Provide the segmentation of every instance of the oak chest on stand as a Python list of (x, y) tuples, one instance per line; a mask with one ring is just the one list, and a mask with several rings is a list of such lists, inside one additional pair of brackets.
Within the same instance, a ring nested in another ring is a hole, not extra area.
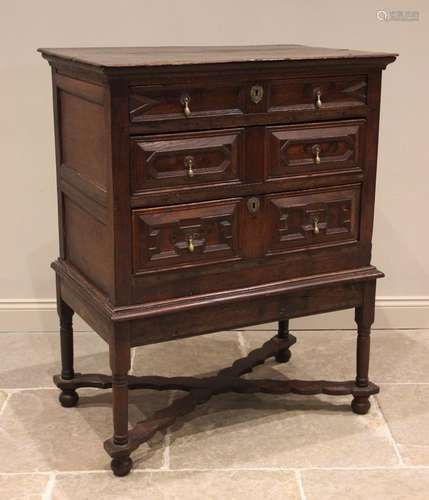
[[(353, 412), (367, 413), (370, 396), (379, 390), (368, 378), (370, 328), (374, 318), (375, 284), (383, 274), (371, 265), (371, 242), (373, 223), (381, 78), (381, 72), (397, 55), (288, 45), (284, 46), (39, 49), (52, 66), (58, 189), (60, 256), (55, 264), (61, 337), (62, 371), (55, 379), (63, 407), (77, 405), (79, 387), (113, 388), (113, 437), (104, 443), (116, 475), (126, 475), (132, 467), (130, 452), (213, 395), (228, 391), (245, 392), (351, 395)], [(270, 357), (286, 363), (295, 339), (289, 332), (289, 318), (355, 307), (357, 327), (357, 377), (353, 381), (247, 380), (240, 376)], [(213, 378), (128, 376), (132, 347), (271, 321), (279, 321), (278, 335)], [(109, 345), (112, 375), (79, 374), (74, 372), (72, 315), (76, 311)], [(128, 430), (128, 390), (141, 387), (163, 390), (178, 389), (188, 393), (149, 419)]]

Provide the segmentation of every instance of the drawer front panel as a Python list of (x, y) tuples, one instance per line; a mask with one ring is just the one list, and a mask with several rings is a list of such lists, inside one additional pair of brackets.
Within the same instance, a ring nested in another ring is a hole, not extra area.
[(336, 122), (335, 125), (329, 124), (314, 124), (299, 126), (270, 127), (266, 128), (268, 146), (267, 169), (267, 178), (277, 178), (309, 174), (326, 173), (330, 171), (362, 171), (363, 161), (365, 120), (352, 121)]
[(177, 82), (166, 81), (158, 85), (138, 85), (129, 87), (129, 117), (133, 133), (188, 130), (210, 128), (240, 127), (250, 125), (262, 125), (317, 120), (350, 118), (367, 115), (368, 109), (368, 75), (352, 75), (314, 76), (294, 78), (268, 78), (264, 75), (250, 79), (245, 74), (238, 76), (224, 74), (220, 82), (211, 81), (208, 85), (192, 81), (192, 76)]
[(355, 106), (361, 106), (367, 103), (367, 76), (336, 76), (334, 77), (325, 77), (303, 78), (284, 80), (279, 80), (272, 83), (270, 94), (270, 112), (283, 111), (289, 111), (312, 110), (321, 114), (325, 110)]
[(268, 233), (266, 237), (267, 245), (267, 255), (295, 251), (302, 251), (312, 248), (358, 241), (360, 193), (360, 185), (347, 187), (325, 190), (311, 193), (293, 194), (289, 195), (283, 194), (270, 195), (266, 197), (269, 224), (267, 224)]
[(134, 210), (132, 214), (133, 236), (133, 251), (134, 273), (140, 273), (178, 268), (187, 268), (210, 263), (236, 260), (240, 259), (238, 216), (240, 199), (232, 199), (222, 201), (208, 202), (138, 210)]
[(160, 190), (175, 187), (189, 188), (206, 184), (233, 183), (239, 182), (242, 175), (242, 167), (244, 163), (244, 129), (232, 129), (216, 131), (160, 135), (134, 138), (131, 143), (132, 171), (132, 193), (148, 190)]
[(135, 123), (142, 123), (150, 121), (157, 121), (199, 118), (220, 115), (242, 114), (240, 103), (240, 86), (236, 85), (229, 86), (205, 87), (194, 88), (187, 86), (165, 88), (140, 86), (130, 87), (129, 106), (130, 122)]

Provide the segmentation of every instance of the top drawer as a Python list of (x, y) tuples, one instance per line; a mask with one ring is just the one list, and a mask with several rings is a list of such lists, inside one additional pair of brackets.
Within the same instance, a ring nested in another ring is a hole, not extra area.
[(187, 85), (175, 87), (163, 86), (151, 87), (141, 86), (131, 87), (130, 93), (129, 106), (130, 122), (135, 123), (140, 123), (170, 120), (182, 120), (213, 116), (237, 114), (242, 114), (239, 101), (240, 97), (240, 84), (227, 86), (209, 87), (205, 86), (200, 88)]
[(171, 84), (152, 86), (130, 86), (129, 105), (130, 124), (149, 131), (206, 128), (277, 123), (295, 121), (313, 121), (365, 115), (367, 110), (367, 75), (338, 76), (322, 76), (281, 79), (265, 79), (248, 81), (231, 78), (227, 83), (209, 85), (185, 82), (181, 84)]

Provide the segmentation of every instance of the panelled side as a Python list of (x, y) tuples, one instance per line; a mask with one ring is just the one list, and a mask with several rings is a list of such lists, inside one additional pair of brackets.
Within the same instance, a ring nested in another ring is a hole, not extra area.
[(362, 247), (362, 258), (361, 265), (365, 266), (370, 264), (371, 260), (372, 238), (374, 217), (375, 195), (377, 170), (377, 163), (379, 128), (382, 69), (373, 69), (368, 74), (368, 106), (367, 125), (366, 129), (364, 179), (362, 184), (360, 222), (360, 239)]
[(55, 115), (57, 170), (60, 220), (60, 257), (97, 287), (102, 293), (110, 297), (113, 293), (113, 272), (108, 213), (109, 187), (109, 165), (108, 132), (106, 122), (106, 105), (105, 90), (103, 86), (69, 77), (53, 69), (53, 78)]

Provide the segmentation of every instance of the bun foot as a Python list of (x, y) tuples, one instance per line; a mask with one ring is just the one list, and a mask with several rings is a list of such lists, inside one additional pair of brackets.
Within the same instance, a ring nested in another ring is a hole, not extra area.
[(111, 468), (115, 476), (122, 477), (128, 475), (131, 470), (133, 463), (132, 459), (129, 457), (125, 457), (127, 458), (116, 458), (112, 459), (111, 464)]
[(363, 397), (355, 396), (352, 401), (351, 406), (352, 410), (354, 413), (364, 415), (362, 414), (367, 414), (370, 408), (370, 403), (368, 397)]
[(79, 397), (76, 391), (74, 390), (68, 389), (64, 389), (60, 394), (59, 398), (60, 404), (64, 407), (68, 408), (76, 406), (78, 402), (79, 398)]
[(279, 363), (284, 363), (288, 362), (291, 356), (291, 352), (288, 348), (287, 350), (282, 350), (278, 352), (275, 356), (275, 360)]

